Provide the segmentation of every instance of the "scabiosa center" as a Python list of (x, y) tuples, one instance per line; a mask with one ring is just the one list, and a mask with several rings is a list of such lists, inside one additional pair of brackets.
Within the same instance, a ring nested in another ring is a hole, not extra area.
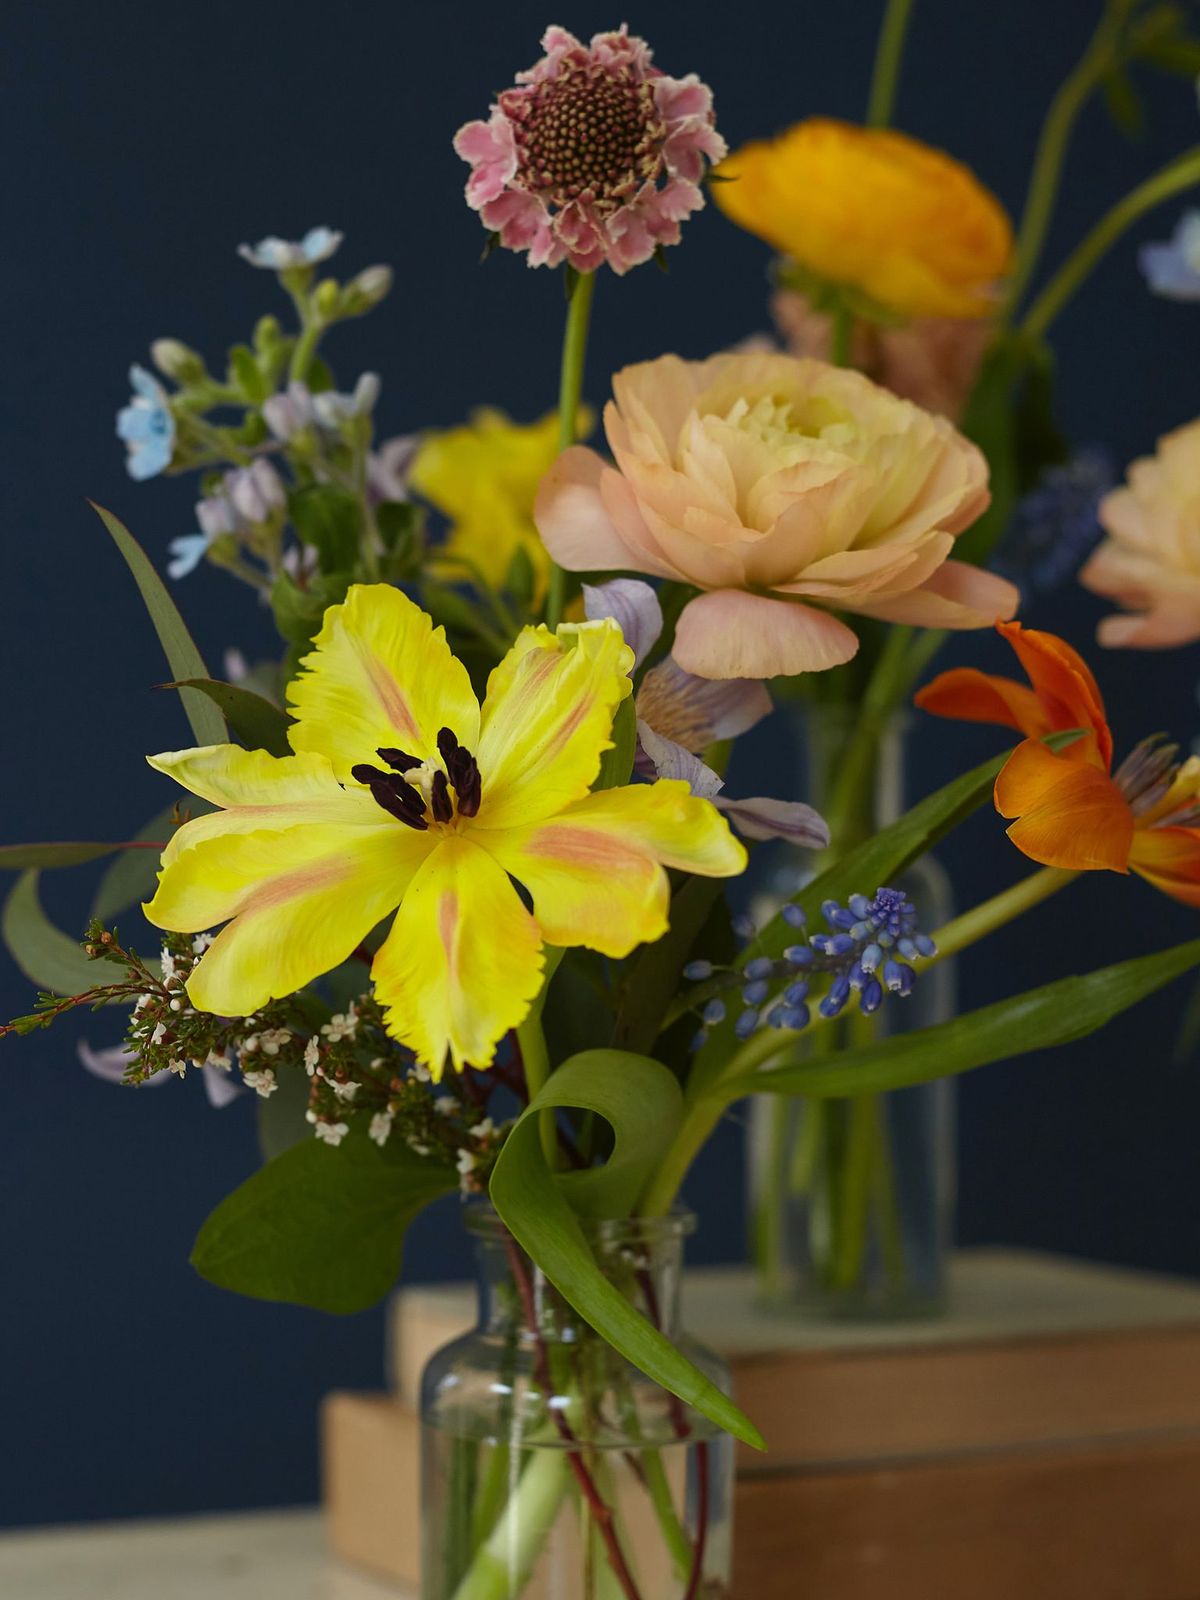
[(561, 206), (584, 197), (609, 211), (632, 194), (640, 181), (657, 177), (662, 165), (661, 143), (665, 126), (655, 107), (652, 82), (636, 80), (627, 66), (611, 68), (580, 52), (564, 57), (558, 75), (535, 86), (531, 95), (523, 90), (507, 91), (499, 102), (512, 119), (518, 158), (517, 182), (541, 195), (547, 202)]

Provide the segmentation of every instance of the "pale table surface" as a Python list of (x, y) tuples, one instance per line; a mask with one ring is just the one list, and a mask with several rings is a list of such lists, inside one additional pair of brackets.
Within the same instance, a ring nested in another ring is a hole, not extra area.
[(412, 1594), (341, 1566), (326, 1551), (322, 1515), (314, 1509), (42, 1529), (0, 1535), (0, 1595), (6, 1600), (416, 1600)]

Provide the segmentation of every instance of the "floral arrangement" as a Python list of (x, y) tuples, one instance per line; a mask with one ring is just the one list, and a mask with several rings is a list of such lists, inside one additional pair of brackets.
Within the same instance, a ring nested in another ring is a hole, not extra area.
[[(427, 1594), (469, 1600), (520, 1594), (556, 1519), (574, 1503), (595, 1540), (603, 1593), (645, 1598), (595, 1429), (612, 1426), (587, 1360), (554, 1371), (552, 1332), (663, 1393), (671, 1438), (700, 1448), (682, 1499), (646, 1437), (627, 1448), (671, 1558), (672, 1595), (722, 1595), (727, 1559), (705, 1520), (706, 1446), (720, 1429), (758, 1446), (762, 1436), (652, 1302), (638, 1245), (607, 1252), (604, 1231), (670, 1217), (691, 1164), (730, 1105), (747, 1097), (870, 1107), (877, 1096), (1081, 1036), (1200, 963), (1200, 939), (1032, 989), (907, 1034), (889, 1024), (936, 968), (1089, 871), (1136, 872), (1172, 898), (1200, 906), (1200, 760), (1152, 733), (1119, 760), (1097, 684), (1077, 649), (1015, 620), (1022, 596), (1074, 577), (1120, 608), (1100, 626), (1101, 647), (1170, 647), (1200, 637), (1200, 421), (1179, 428), (1117, 488), (1094, 453), (1071, 458), (1052, 420), (1050, 325), (1138, 217), (1200, 181), (1196, 147), (1125, 195), (1047, 276), (1042, 256), (1074, 118), (1090, 94), (1147, 69), (1195, 75), (1200, 51), (1174, 7), (1113, 0), (1047, 117), (1020, 226), (964, 165), (889, 127), (908, 6), (892, 2), (885, 18), (866, 127), (815, 117), (729, 152), (701, 79), (667, 74), (627, 27), (583, 41), (552, 26), (538, 61), (453, 138), (489, 247), (564, 274), (568, 308), (557, 409), (526, 425), (489, 406), (452, 429), (377, 441), (375, 373), (342, 390), (325, 358), (338, 323), (371, 312), (392, 286), (388, 267), (322, 277), (344, 240), (328, 227), (239, 249), (291, 302), (290, 325), (265, 314), (219, 375), (182, 342), (158, 340), (116, 424), (133, 480), (196, 474), (196, 528), (161, 553), (171, 582), (208, 561), (261, 593), (281, 636), (276, 659), (211, 675), (152, 559), (109, 511), (99, 513), (144, 596), (192, 734), (186, 747), (148, 757), (171, 786), (164, 811), (130, 839), (4, 846), (0, 865), (21, 871), (4, 915), (7, 943), (41, 989), (35, 1010), (0, 1031), (23, 1035), (82, 1005), (123, 1011), (123, 1043), (82, 1053), (92, 1069), (138, 1086), (201, 1073), (216, 1104), (248, 1088), (258, 1097), (266, 1161), (201, 1227), (193, 1264), (219, 1286), (345, 1313), (373, 1303), (396, 1282), (406, 1227), (422, 1206), (455, 1191), (493, 1207), (509, 1251), (507, 1289), (533, 1348), (522, 1449), (551, 1438), (558, 1464), (510, 1476), (472, 1456), (473, 1514), (442, 1525)], [(706, 200), (770, 246), (776, 338), (694, 360), (658, 353), (615, 374), (598, 426), (583, 385), (594, 290), (673, 249)], [(1008, 728), (1016, 744), (879, 826), (867, 799), (881, 735), (912, 697), (925, 713)], [(1035, 872), (939, 926), (927, 925), (904, 880), (945, 834), (990, 801)], [(840, 714), (825, 793), (730, 796), (724, 776), (738, 738), (792, 703)], [(37, 894), (40, 871), (109, 858), (82, 948), (48, 923)], [(921, 683), (947, 631), (995, 627), (1013, 648), (1027, 682), (957, 668)], [(1153, 292), (1200, 299), (1195, 213), (1141, 259)], [(771, 839), (804, 854), (788, 893), (730, 907), (724, 890)], [(847, 1207), (886, 1171), (887, 1149), (867, 1144), (836, 1186)], [(116, 927), (138, 903), (155, 932), (146, 957)]]

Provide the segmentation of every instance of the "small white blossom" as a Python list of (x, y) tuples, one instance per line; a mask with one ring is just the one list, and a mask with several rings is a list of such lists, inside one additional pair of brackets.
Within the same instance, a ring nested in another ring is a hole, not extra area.
[(213, 942), (215, 935), (206, 932), (196, 935), (192, 940), (192, 951), (197, 956), (202, 955)]
[(243, 1055), (257, 1052), (259, 1045), (259, 1038), (257, 1034), (252, 1033), (245, 1036), (242, 1040), (240, 1046), (240, 1051)]
[(310, 1109), (305, 1112), (306, 1121), (314, 1125), (318, 1120), (316, 1112)]
[(149, 994), (143, 994), (138, 996), (133, 1008), (133, 1011), (135, 1015), (146, 1006), (150, 1004), (153, 997)]
[(433, 1103), (434, 1108), (440, 1115), (447, 1116), (453, 1115), (459, 1108), (459, 1103), (453, 1095), (441, 1095), (436, 1098)]
[(348, 1124), (344, 1122), (331, 1123), (318, 1120), (315, 1124), (316, 1137), (333, 1146), (338, 1146), (349, 1130)]
[(421, 1156), (425, 1156), (430, 1154), (430, 1147), (418, 1140), (413, 1136), (409, 1136), (406, 1141), (410, 1149), (415, 1153)]
[(312, 1077), (315, 1073), (320, 1059), (320, 1044), (318, 1038), (314, 1036), (307, 1041), (304, 1053), (304, 1060), (308, 1075)]
[(346, 1013), (333, 1015), (329, 1022), (322, 1026), (321, 1033), (334, 1043), (346, 1038), (354, 1039), (359, 1019), (352, 1005)]
[(420, 1063), (414, 1063), (412, 1070), (412, 1075), (415, 1080), (419, 1082), (426, 1083), (432, 1082), (432, 1074), (428, 1067)]
[(150, 1038), (151, 1045), (159, 1045), (165, 1037), (167, 1032), (165, 1024), (160, 1021), (155, 1027)]
[(176, 963), (174, 955), (165, 945), (161, 950), (160, 959), (161, 972), (164, 980), (168, 980), (176, 976)]
[(187, 1063), (184, 1059), (174, 1058), (168, 1062), (168, 1071), (175, 1074), (181, 1078), (185, 1076), (187, 1069)]
[(331, 1086), (335, 1095), (341, 1102), (352, 1103), (360, 1087), (358, 1081), (339, 1082), (332, 1079)]
[(494, 1121), (489, 1117), (485, 1117), (468, 1130), (471, 1137), (481, 1140), (489, 1138), (495, 1133)]
[(242, 1075), (244, 1082), (262, 1098), (266, 1098), (276, 1090), (278, 1086), (274, 1070), (270, 1068), (247, 1070), (243, 1068)]
[(372, 1117), (369, 1127), (369, 1138), (382, 1148), (386, 1143), (391, 1133), (393, 1122), (393, 1115), (388, 1112), (378, 1112)]
[(465, 1177), (473, 1172), (477, 1164), (475, 1155), (467, 1149), (459, 1149), (457, 1156), (457, 1167), (461, 1176)]
[(259, 1046), (264, 1054), (272, 1057), (278, 1055), (280, 1048), (291, 1042), (292, 1036), (289, 1030), (282, 1028), (265, 1030), (258, 1038)]

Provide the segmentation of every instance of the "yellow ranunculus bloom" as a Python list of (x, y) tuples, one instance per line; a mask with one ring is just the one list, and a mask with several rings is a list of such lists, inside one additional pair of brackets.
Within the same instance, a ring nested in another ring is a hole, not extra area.
[(998, 287), (1011, 269), (1013, 242), (1010, 220), (1000, 203), (965, 166), (938, 150), (893, 130), (865, 128), (827, 118), (812, 118), (794, 125), (776, 138), (747, 144), (721, 163), (717, 176), (731, 180), (714, 184), (714, 200), (729, 217), (825, 282), (854, 287), (889, 309), (907, 316), (982, 317), (995, 309)]
[[(583, 945), (617, 959), (666, 932), (670, 866), (718, 878), (743, 871), (747, 856), (716, 809), (675, 780), (591, 792), (620, 701), (629, 694), (633, 655), (613, 621), (525, 629), (491, 675), (481, 708), (464, 669), (428, 616), (395, 587), (358, 585), (325, 614), (323, 627), (290, 690), (292, 755), (281, 758), (227, 744), (150, 757), (151, 765), (219, 808), (180, 827), (164, 851), (157, 892), (144, 910), (157, 927), (187, 933), (226, 923), (187, 980), (191, 1002), (202, 1011), (245, 1016), (347, 960), (374, 926), (399, 907), (371, 974), (390, 1029), (433, 1071), (491, 1064), (497, 1042), (524, 1019), (542, 983), (543, 944)], [(533, 902), (528, 911), (512, 880)]]
[(536, 593), (540, 595), (549, 573), (550, 559), (534, 527), (532, 511), (538, 485), (559, 453), (558, 419), (554, 412), (529, 425), (516, 424), (498, 409), (480, 407), (463, 426), (425, 436), (411, 471), (411, 483), (450, 523), (447, 541), (440, 552), (445, 575), (461, 578), (465, 571), (455, 558), (471, 563), (496, 590), (503, 586), (514, 556), (521, 550), (527, 554), (534, 570)]

